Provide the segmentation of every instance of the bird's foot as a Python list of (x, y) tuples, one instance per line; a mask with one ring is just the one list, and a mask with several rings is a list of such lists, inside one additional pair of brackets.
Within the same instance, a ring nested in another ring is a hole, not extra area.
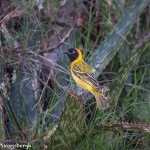
[(72, 92), (68, 92), (68, 95), (73, 98), (80, 99), (82, 99), (82, 96), (80, 95), (76, 95)]

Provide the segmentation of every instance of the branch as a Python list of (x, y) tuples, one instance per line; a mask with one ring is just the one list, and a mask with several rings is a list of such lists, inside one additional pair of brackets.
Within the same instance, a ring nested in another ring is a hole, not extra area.
[(14, 10), (7, 14), (0, 22), (0, 26), (4, 23), (8, 22), (9, 20), (15, 17), (21, 16), (23, 12), (23, 10), (15, 9), (17, 10)]
[(119, 122), (117, 123), (110, 124), (112, 123), (110, 123), (103, 125), (100, 124), (96, 125), (90, 129), (90, 133), (93, 134), (98, 134), (102, 131), (104, 130), (107, 131), (118, 131), (122, 130), (129, 131), (138, 131), (150, 133), (150, 125), (142, 124), (131, 123), (125, 122)]
[(47, 52), (48, 52), (58, 47), (64, 43), (70, 36), (74, 28), (72, 26), (68, 31), (66, 35), (59, 41), (55, 43), (53, 43), (55, 44), (50, 47), (43, 50), (37, 51), (37, 53), (41, 54)]

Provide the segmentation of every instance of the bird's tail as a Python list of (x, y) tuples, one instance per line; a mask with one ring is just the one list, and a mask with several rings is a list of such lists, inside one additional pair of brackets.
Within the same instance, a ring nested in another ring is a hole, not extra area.
[(97, 104), (98, 108), (103, 109), (107, 109), (109, 106), (104, 98), (99, 91), (97, 91), (93, 93), (95, 97)]

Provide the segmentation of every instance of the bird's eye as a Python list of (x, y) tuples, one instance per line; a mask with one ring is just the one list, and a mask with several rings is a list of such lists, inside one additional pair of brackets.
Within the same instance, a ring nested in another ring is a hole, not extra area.
[(75, 52), (76, 51), (72, 51), (73, 55)]

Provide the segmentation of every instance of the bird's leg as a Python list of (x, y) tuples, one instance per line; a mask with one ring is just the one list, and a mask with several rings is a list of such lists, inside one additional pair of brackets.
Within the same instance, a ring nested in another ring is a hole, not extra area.
[[(111, 97), (108, 92), (111, 90), (107, 87), (109, 86), (103, 86), (101, 90), (101, 94), (104, 99), (107, 100), (111, 99)], [(106, 95), (107, 95), (107, 96), (106, 97)]]
[(68, 94), (69, 96), (74, 98), (77, 99), (82, 99), (81, 95), (78, 96), (74, 94), (74, 93), (69, 91)]
[(107, 87), (109, 86), (103, 86), (102, 90), (104, 91), (102, 92), (106, 92), (105, 93), (110, 91), (111, 90)]
[[(102, 91), (102, 98), (103, 96), (105, 100), (108, 100), (112, 98), (109, 92), (110, 90), (108, 86), (103, 86)], [(106, 95), (107, 95), (107, 96), (106, 97)]]

